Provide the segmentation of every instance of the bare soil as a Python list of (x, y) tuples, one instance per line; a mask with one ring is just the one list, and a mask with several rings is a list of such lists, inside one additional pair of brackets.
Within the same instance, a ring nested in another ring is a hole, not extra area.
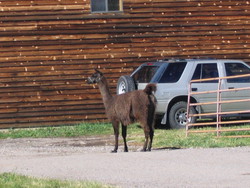
[(8, 139), (0, 140), (0, 173), (9, 172), (17, 173), (37, 177), (76, 180), (87, 180), (96, 181), (121, 187), (213, 187), (232, 188), (239, 187), (244, 188), (250, 187), (250, 147), (226, 148), (202, 149), (169, 149), (171, 148), (154, 149), (150, 152), (139, 152), (141, 146), (139, 146), (134, 143), (129, 143), (130, 153), (122, 153), (123, 147), (121, 146), (118, 153), (109, 153), (113, 148), (113, 136), (99, 136), (97, 137), (63, 138), (51, 138), (33, 139), (29, 138), (21, 139)]

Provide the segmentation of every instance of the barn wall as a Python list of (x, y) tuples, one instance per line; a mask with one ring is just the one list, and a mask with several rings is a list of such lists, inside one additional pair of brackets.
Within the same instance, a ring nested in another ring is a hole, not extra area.
[(142, 62), (169, 57), (180, 57), (184, 58), (204, 56), (208, 57), (242, 59), (250, 63), (250, 48), (249, 44), (250, 22), (250, 8), (249, 1), (234, 0), (228, 1), (164, 0), (123, 0), (123, 12), (103, 14), (91, 14), (90, 9), (90, 0), (8, 0), (1, 0), (0, 6), (0, 128), (13, 127), (46, 126), (88, 122), (105, 121), (105, 116), (101, 98), (98, 89), (85, 83), (86, 77), (92, 73), (93, 68), (100, 68), (109, 79), (113, 94), (119, 76), (128, 74)]

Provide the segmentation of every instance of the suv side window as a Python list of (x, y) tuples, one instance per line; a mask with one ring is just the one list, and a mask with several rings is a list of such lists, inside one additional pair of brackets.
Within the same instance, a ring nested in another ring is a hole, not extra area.
[(133, 77), (136, 82), (139, 83), (149, 83), (155, 74), (159, 67), (157, 66), (143, 66)]
[[(198, 64), (195, 70), (194, 74), (192, 78), (192, 80), (199, 79), (214, 78), (219, 77), (217, 65), (216, 63), (212, 63), (210, 64)], [(214, 80), (210, 81), (206, 81), (206, 83), (215, 83), (219, 81), (217, 80)]]
[[(250, 73), (250, 69), (248, 67), (241, 63), (225, 63), (226, 75), (227, 76), (233, 76), (237, 75), (248, 74)], [(242, 83), (242, 82), (246, 83), (250, 83), (250, 77), (246, 77), (242, 78), (237, 78), (227, 79), (227, 82), (230, 83)]]
[(185, 68), (187, 63), (185, 62), (181, 62), (183, 63), (169, 63), (169, 64), (166, 69), (159, 81), (159, 83), (173, 83), (177, 82), (180, 78)]

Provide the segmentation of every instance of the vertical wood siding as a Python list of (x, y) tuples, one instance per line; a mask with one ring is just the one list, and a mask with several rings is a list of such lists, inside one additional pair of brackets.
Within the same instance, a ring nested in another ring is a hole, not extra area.
[(0, 6), (0, 128), (13, 127), (46, 126), (54, 125), (73, 124), (81, 122), (88, 122), (105, 121), (105, 116), (101, 98), (98, 88), (85, 84), (86, 77), (92, 73), (93, 68), (99, 68), (105, 73), (109, 80), (111, 89), (115, 93), (116, 82), (119, 76), (128, 74), (142, 62), (171, 57), (189, 58), (202, 56), (220, 58), (240, 59), (250, 62), (250, 36), (250, 1), (233, 0), (229, 1), (219, 0), (206, 1), (186, 0), (123, 0), (123, 12), (103, 14), (90, 12), (90, 0), (1, 0)]

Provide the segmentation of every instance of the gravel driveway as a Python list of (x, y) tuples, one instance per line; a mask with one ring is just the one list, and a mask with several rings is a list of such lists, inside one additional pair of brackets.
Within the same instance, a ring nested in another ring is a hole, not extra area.
[(113, 137), (106, 136), (104, 137), (58, 138), (30, 139), (10, 139), (0, 140), (0, 173), (5, 172), (13, 172), (32, 176), (76, 180), (93, 180), (122, 187), (146, 187), (150, 188), (159, 187), (204, 187), (233, 188), (237, 187), (244, 188), (250, 187), (250, 147), (214, 149), (156, 149), (151, 152), (138, 152), (139, 146), (133, 146), (128, 148), (133, 151), (127, 153), (119, 152), (114, 154), (109, 152), (112, 148)]

